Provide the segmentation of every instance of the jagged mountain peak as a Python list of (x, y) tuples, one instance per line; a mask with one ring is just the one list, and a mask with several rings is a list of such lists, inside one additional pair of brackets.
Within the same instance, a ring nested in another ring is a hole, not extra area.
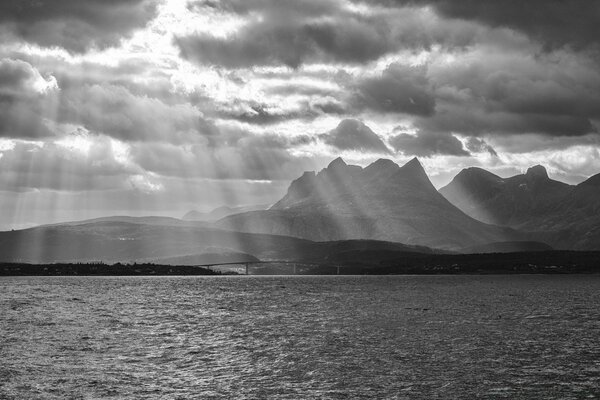
[(413, 157), (410, 161), (405, 164), (404, 167), (416, 168), (420, 168), (423, 169), (422, 165), (418, 159), (417, 157)]
[(364, 169), (360, 166), (347, 164), (340, 156), (331, 162), (328, 166), (320, 171), (317, 175), (317, 177), (327, 177), (338, 180), (341, 179), (345, 180), (352, 176), (359, 174)]
[(337, 158), (330, 162), (330, 164), (325, 168), (328, 169), (333, 169), (342, 168), (347, 166), (347, 164), (341, 157), (337, 157)]
[(415, 176), (421, 175), (426, 173), (422, 165), (418, 159), (419, 158), (415, 157), (405, 164), (400, 168), (404, 173), (410, 173), (415, 174)]
[(400, 178), (404, 181), (408, 181), (421, 186), (425, 185), (429, 189), (434, 188), (425, 170), (419, 160), (415, 157), (401, 167), (400, 167), (395, 177)]

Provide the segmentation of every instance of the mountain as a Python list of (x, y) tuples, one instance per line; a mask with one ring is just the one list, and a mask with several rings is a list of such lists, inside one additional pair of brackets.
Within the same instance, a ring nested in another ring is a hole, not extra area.
[(542, 166), (536, 166), (531, 168), (524, 174), (504, 179), (480, 168), (469, 168), (460, 172), (451, 183), (439, 190), (447, 199), (467, 214), (482, 221), (515, 228), (521, 231), (538, 232), (531, 236), (536, 240), (544, 242), (557, 249), (600, 250), (600, 174), (594, 176), (576, 186), (570, 185), (550, 179)]
[(263, 210), (267, 209), (271, 205), (265, 204), (257, 205), (234, 207), (222, 206), (215, 209), (207, 213), (194, 210), (190, 211), (181, 218), (186, 221), (215, 221), (230, 215), (246, 212), (259, 210)]
[(528, 169), (526, 173), (508, 178), (502, 178), (483, 169), (474, 167), (462, 170), (448, 185), (440, 189), (440, 193), (453, 204), (471, 217), (487, 223), (518, 228), (529, 221), (534, 217), (543, 215), (555, 204), (567, 195), (571, 191), (572, 186), (549, 178), (545, 168), (539, 165)]
[(339, 157), (330, 163), (328, 167), (317, 173), (308, 171), (291, 183), (286, 195), (268, 210), (249, 212), (226, 217), (216, 222), (218, 227), (238, 231), (284, 235), (319, 241), (358, 239), (369, 239), (389, 241), (447, 249), (457, 249), (485, 243), (515, 240), (527, 240), (514, 230), (488, 225), (469, 217), (453, 205), (434, 188), (421, 164), (416, 158), (401, 167), (389, 160), (381, 159), (364, 168), (347, 164)]
[(556, 232), (550, 241), (555, 248), (562, 249), (587, 250), (600, 250), (600, 173), (576, 186), (546, 209), (543, 214), (536, 215), (522, 225), (522, 229), (529, 230), (542, 230)]
[(100, 221), (88, 223), (42, 226), (23, 230), (0, 232), (0, 262), (48, 263), (65, 262), (71, 263), (86, 262), (149, 262), (169, 264), (197, 264), (261, 260), (301, 260), (313, 262), (326, 262), (337, 254), (353, 251), (391, 252), (395, 254), (434, 253), (431, 249), (394, 243), (371, 241), (348, 241), (319, 243), (292, 237), (234, 232), (200, 226), (159, 225), (110, 221)]

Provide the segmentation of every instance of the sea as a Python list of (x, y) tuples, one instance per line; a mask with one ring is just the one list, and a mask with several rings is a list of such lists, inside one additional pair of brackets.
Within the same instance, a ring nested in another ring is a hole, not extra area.
[(0, 277), (0, 399), (503, 399), (600, 399), (600, 275), (512, 275), (508, 276), (223, 276), (195, 277)]

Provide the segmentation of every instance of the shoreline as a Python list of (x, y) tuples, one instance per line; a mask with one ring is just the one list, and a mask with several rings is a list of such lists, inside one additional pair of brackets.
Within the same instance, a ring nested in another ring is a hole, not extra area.
[[(388, 258), (370, 254), (366, 257), (357, 257), (353, 260), (332, 260), (339, 268), (339, 275), (515, 275), (536, 274), (556, 275), (575, 274), (600, 274), (600, 252), (551, 251), (550, 252), (476, 254), (418, 254), (399, 256)], [(12, 262), (0, 262), (0, 276), (225, 276), (246, 275), (235, 271), (217, 270), (199, 266), (154, 264), (150, 263), (115, 264), (93, 263), (58, 263), (36, 264)], [(338, 275), (338, 271), (335, 266), (310, 266), (307, 260), (297, 260), (299, 267), (295, 269), (284, 265), (263, 265), (255, 262), (250, 268), (250, 275)]]

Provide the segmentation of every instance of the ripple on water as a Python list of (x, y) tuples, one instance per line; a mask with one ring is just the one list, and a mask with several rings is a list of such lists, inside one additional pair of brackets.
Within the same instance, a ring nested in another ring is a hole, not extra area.
[(188, 398), (243, 399), (270, 398), (292, 399), (307, 398), (334, 399), (359, 398), (425, 399), (470, 398), (509, 399), (520, 398), (573, 399), (597, 395), (600, 382), (600, 277), (557, 276), (405, 277), (145, 277), (0, 278), (0, 399)]

